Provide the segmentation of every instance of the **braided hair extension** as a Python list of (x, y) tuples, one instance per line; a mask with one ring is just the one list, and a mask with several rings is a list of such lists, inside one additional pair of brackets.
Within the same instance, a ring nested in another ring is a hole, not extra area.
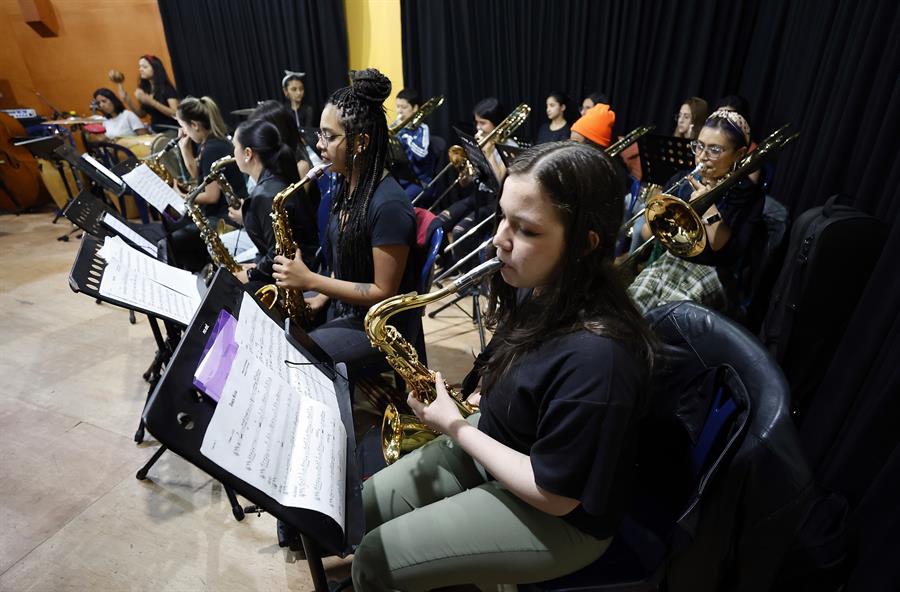
[[(371, 246), (371, 234), (367, 221), (371, 199), (387, 164), (389, 137), (383, 103), (391, 93), (391, 81), (375, 68), (351, 72), (351, 85), (335, 91), (327, 102), (337, 108), (344, 131), (347, 156), (347, 175), (333, 199), (331, 214), (339, 225), (337, 250), (339, 267), (337, 276), (341, 279), (357, 282), (374, 282), (374, 265)], [(343, 314), (353, 311), (359, 314), (365, 314), (364, 307), (353, 306), (338, 302), (338, 311)], [(368, 139), (365, 148), (357, 155), (355, 148), (365, 135)], [(356, 174), (359, 178), (355, 188), (351, 192), (350, 183)]]

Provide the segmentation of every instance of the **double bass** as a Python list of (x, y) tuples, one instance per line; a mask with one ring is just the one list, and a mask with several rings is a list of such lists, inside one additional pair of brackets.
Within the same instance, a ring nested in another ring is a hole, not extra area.
[(17, 213), (37, 205), (43, 195), (38, 164), (36, 160), (27, 148), (14, 145), (15, 140), (27, 137), (24, 127), (15, 119), (6, 113), (0, 113), (0, 209)]

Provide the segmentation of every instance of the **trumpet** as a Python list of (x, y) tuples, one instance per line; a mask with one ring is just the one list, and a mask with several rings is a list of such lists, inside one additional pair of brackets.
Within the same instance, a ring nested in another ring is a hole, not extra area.
[[(453, 145), (448, 150), (449, 163), (434, 177), (412, 201), (413, 206), (441, 177), (454, 167), (459, 173), (456, 180), (443, 192), (428, 210), (433, 210), (454, 187), (460, 182), (461, 176), (471, 176), (475, 174), (474, 167), (469, 163), (464, 148), (458, 145)], [(482, 149), (490, 143), (499, 144), (507, 140), (522, 124), (531, 112), (531, 108), (527, 104), (523, 103), (518, 106), (486, 136), (480, 139), (476, 136), (478, 147)]]
[(655, 193), (649, 197), (642, 212), (653, 236), (642, 244), (620, 263), (620, 267), (627, 266), (658, 241), (673, 255), (683, 258), (691, 258), (697, 256), (707, 247), (707, 237), (705, 227), (700, 216), (743, 176), (758, 168), (762, 163), (778, 154), (782, 149), (799, 137), (799, 133), (786, 135), (787, 126), (783, 126), (764, 140), (755, 151), (744, 157), (737, 165), (735, 169), (722, 178), (718, 184), (707, 192), (691, 200), (684, 200), (678, 197), (664, 193)]

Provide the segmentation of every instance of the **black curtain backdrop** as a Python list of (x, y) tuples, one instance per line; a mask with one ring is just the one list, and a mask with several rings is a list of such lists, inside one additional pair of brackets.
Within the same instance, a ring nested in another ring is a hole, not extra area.
[(497, 96), (510, 107), (524, 101), (534, 108), (527, 136), (545, 120), (544, 101), (551, 89), (564, 90), (574, 99), (569, 111), (577, 111), (581, 98), (593, 89), (606, 92), (617, 115), (616, 133), (622, 134), (641, 124), (656, 124), (658, 133), (672, 133), (675, 113), (686, 96), (698, 95), (712, 103), (725, 94), (739, 93), (749, 100), (754, 135), (758, 140), (789, 121), (803, 135), (779, 156), (770, 193), (787, 206), (793, 217), (840, 192), (853, 196), (855, 206), (892, 224), (886, 247), (830, 366), (822, 369), (824, 380), (800, 432), (821, 485), (847, 495), (853, 510), (850, 523), (860, 557), (849, 590), (885, 590), (900, 580), (900, 545), (895, 527), (900, 523), (900, 477), (900, 283), (895, 257), (900, 247), (900, 4), (895, 0), (721, 1), (587, 0), (402, 0), (404, 76), (407, 84), (428, 96), (446, 94), (448, 102), (428, 120), (438, 134), (447, 134), (451, 123), (471, 120), (471, 106), (483, 96)]
[(181, 95), (210, 96), (217, 102), (228, 122), (233, 126), (241, 120), (229, 114), (231, 110), (256, 107), (257, 101), (269, 99), (284, 100), (281, 85), (284, 69), (306, 72), (304, 103), (312, 105), (317, 114), (332, 91), (348, 83), (348, 45), (343, 2), (304, 0), (158, 0), (159, 7), (174, 71), (175, 82)]

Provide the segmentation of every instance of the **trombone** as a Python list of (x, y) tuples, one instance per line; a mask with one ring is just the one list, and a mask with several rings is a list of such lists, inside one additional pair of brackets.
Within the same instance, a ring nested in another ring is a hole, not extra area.
[[(626, 267), (658, 241), (663, 247), (674, 255), (683, 258), (691, 258), (700, 254), (707, 246), (707, 237), (705, 227), (700, 216), (743, 176), (758, 168), (762, 163), (776, 155), (785, 147), (799, 137), (799, 132), (786, 136), (787, 124), (769, 136), (754, 151), (743, 158), (734, 170), (724, 177), (716, 186), (705, 193), (691, 200), (684, 200), (676, 196), (651, 190), (644, 209), (639, 213), (644, 215), (647, 224), (653, 235), (620, 262), (620, 267)], [(678, 185), (691, 176), (692, 174), (679, 181)]]
[(399, 119), (391, 123), (388, 130), (391, 138), (393, 138), (403, 129), (415, 130), (421, 125), (425, 117), (429, 115), (436, 109), (443, 105), (445, 98), (442, 94), (438, 96), (430, 98), (416, 111), (404, 119)]
[[(641, 137), (653, 130), (656, 126), (641, 126), (631, 131), (622, 138), (604, 150), (610, 157), (615, 157), (626, 148), (637, 141)], [(447, 253), (453, 250), (456, 246), (476, 233), (488, 222), (494, 219), (495, 215), (492, 213), (468, 231), (462, 236), (450, 243), (444, 248), (443, 253)], [(627, 224), (634, 223), (631, 219)], [(638, 216), (644, 212), (642, 211)]]
[[(464, 148), (458, 145), (453, 145), (448, 150), (449, 163), (432, 179), (412, 201), (412, 205), (416, 204), (431, 187), (452, 168), (456, 168), (459, 173), (456, 180), (435, 201), (429, 209), (430, 212), (459, 182), (463, 172), (472, 168), (466, 156)], [(521, 103), (486, 136), (478, 141), (478, 147), (483, 148), (490, 143), (499, 144), (508, 139), (522, 124), (531, 112), (531, 108), (526, 103)]]

